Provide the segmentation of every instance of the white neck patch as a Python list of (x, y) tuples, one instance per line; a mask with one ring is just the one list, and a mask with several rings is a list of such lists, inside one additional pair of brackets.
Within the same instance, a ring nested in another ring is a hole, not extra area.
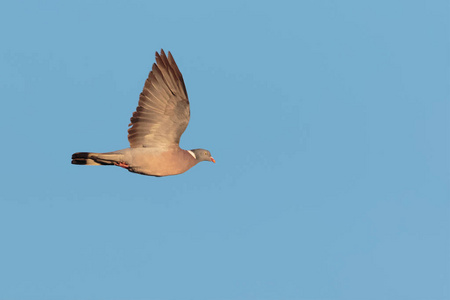
[(195, 160), (196, 158), (196, 156), (194, 152), (190, 150), (186, 150), (194, 157)]

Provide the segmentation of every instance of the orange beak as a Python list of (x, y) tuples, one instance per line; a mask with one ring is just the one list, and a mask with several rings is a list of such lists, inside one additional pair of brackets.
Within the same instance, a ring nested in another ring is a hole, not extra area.
[(216, 162), (214, 158), (212, 156), (210, 159), (214, 164)]

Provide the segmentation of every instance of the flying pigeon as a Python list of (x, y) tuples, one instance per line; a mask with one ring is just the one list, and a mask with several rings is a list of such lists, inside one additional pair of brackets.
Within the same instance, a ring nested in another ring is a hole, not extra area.
[(129, 148), (105, 153), (79, 152), (72, 154), (72, 164), (81, 165), (113, 165), (121, 167), (135, 173), (157, 177), (182, 174), (200, 162), (205, 161), (216, 163), (209, 150), (201, 149), (184, 150), (179, 147), (179, 141), (190, 120), (190, 107), (186, 89), (183, 78), (171, 53), (167, 56), (161, 48), (161, 53), (155, 52), (156, 61), (153, 65), (140, 96), (138, 105), (130, 120), (128, 132)]

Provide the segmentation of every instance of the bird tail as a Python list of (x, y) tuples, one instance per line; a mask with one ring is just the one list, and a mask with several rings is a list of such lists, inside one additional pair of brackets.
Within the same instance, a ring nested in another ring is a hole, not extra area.
[(113, 153), (115, 152), (107, 153), (101, 153), (81, 152), (77, 152), (72, 155), (72, 159), (71, 163), (78, 165), (113, 165), (117, 163), (122, 162), (123, 154)]

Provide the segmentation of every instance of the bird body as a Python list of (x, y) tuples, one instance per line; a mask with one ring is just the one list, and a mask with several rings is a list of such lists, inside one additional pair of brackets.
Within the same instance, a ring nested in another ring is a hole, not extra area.
[(166, 149), (170, 151), (162, 151), (158, 149), (146, 148), (128, 148), (112, 152), (104, 153), (90, 153), (86, 152), (74, 153), (72, 164), (97, 165), (116, 165), (121, 166), (127, 169), (131, 172), (137, 173), (145, 175), (151, 174), (153, 176), (165, 176), (181, 174), (196, 165), (198, 162), (189, 152), (178, 147), (177, 149)]
[(167, 57), (162, 49), (160, 54), (156, 52), (156, 61), (145, 83), (144, 88), (140, 96), (138, 106), (131, 119), (128, 137), (130, 148), (105, 153), (77, 152), (72, 155), (72, 164), (83, 165), (116, 165), (135, 173), (153, 176), (166, 176), (184, 173), (201, 161), (208, 161), (215, 162), (208, 150), (202, 149), (184, 150), (179, 147), (180, 137), (187, 127), (190, 117), (189, 101), (183, 78), (170, 52)]

